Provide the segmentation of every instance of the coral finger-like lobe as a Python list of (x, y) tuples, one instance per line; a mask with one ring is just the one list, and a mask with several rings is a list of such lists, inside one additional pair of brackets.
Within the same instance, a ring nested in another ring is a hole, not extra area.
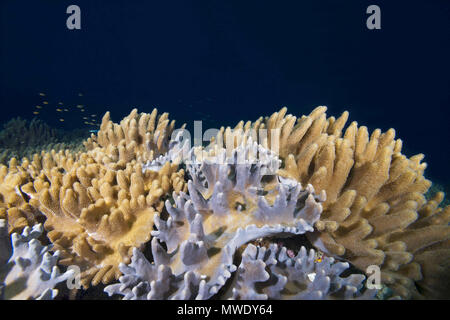
[(206, 284), (205, 277), (196, 272), (191, 270), (179, 275), (174, 274), (171, 268), (165, 264), (169, 258), (165, 253), (163, 248), (157, 242), (155, 237), (152, 241), (152, 251), (154, 259), (154, 263), (150, 263), (145, 257), (142, 252), (135, 248), (129, 265), (122, 263), (118, 266), (123, 274), (119, 279), (120, 283), (108, 285), (104, 290), (111, 296), (115, 294), (122, 295), (124, 300), (182, 300), (205, 299), (208, 295)]
[(101, 159), (96, 159), (100, 162), (109, 163), (113, 162), (117, 166), (122, 166), (133, 159), (143, 163), (147, 161), (152, 160), (168, 151), (169, 143), (176, 122), (168, 120), (168, 113), (158, 114), (155, 108), (151, 114), (143, 113), (138, 113), (137, 109), (133, 109), (128, 116), (121, 120), (120, 124), (113, 123), (110, 119), (110, 114), (108, 111), (103, 117), (100, 129), (96, 135), (92, 135), (85, 143), (86, 149), (94, 153), (101, 149)]
[[(296, 181), (263, 174), (271, 172), (269, 166), (278, 161), (277, 157), (256, 143), (249, 143), (235, 149), (229, 157), (224, 149), (215, 149), (215, 155), (205, 159), (199, 159), (195, 149), (191, 152), (191, 163), (187, 165), (188, 172), (192, 178), (188, 183), (189, 195), (183, 192), (174, 195), (174, 204), (166, 200), (167, 218), (155, 216), (157, 231), (151, 232), (155, 237), (152, 242), (152, 250), (154, 262), (152, 277), (138, 277), (140, 281), (121, 278), (125, 286), (116, 285), (106, 290), (111, 294), (118, 293), (130, 298), (130, 291), (148, 288), (147, 298), (158, 296), (152, 290), (151, 282), (159, 279), (155, 272), (160, 272), (160, 268), (165, 268), (169, 274), (177, 278), (189, 277), (205, 280), (199, 283), (195, 298), (209, 298), (218, 292), (237, 267), (232, 263), (235, 251), (244, 244), (261, 237), (302, 234), (313, 231), (313, 225), (318, 219), (322, 209), (320, 203), (325, 198), (324, 194), (316, 195), (311, 185), (304, 189)], [(183, 291), (185, 287), (179, 287), (176, 292)], [(254, 161), (258, 155), (263, 161)], [(128, 288), (123, 293), (121, 288)], [(240, 155), (248, 155), (244, 159)], [(164, 249), (158, 241), (164, 244)]]
[(25, 227), (22, 234), (14, 233), (11, 236), (11, 243), (6, 231), (6, 224), (4, 220), (0, 218), (0, 230), (3, 234), (0, 240), (2, 243), (0, 248), (1, 252), (0, 256), (3, 262), (5, 256), (12, 253), (6, 263), (1, 265), (0, 270), (0, 299), (24, 300), (29, 299), (52, 299), (57, 295), (58, 290), (53, 288), (60, 282), (65, 281), (74, 276), (74, 271), (70, 270), (62, 274), (56, 265), (59, 258), (59, 250), (50, 255), (51, 246), (43, 246), (38, 239), (43, 232), (43, 228), (41, 224), (35, 225), (33, 228)]
[(279, 247), (275, 244), (271, 244), (268, 248), (256, 246), (249, 244), (242, 254), (242, 259), (228, 293), (224, 296), (233, 299), (255, 300), (276, 299), (299, 299), (303, 300), (334, 299), (373, 299), (378, 291), (374, 289), (364, 289), (365, 276), (360, 274), (353, 274), (347, 277), (339, 276), (350, 266), (345, 262), (336, 262), (332, 257), (325, 257), (320, 262), (316, 262), (316, 252), (311, 249), (308, 253), (305, 247), (301, 247), (296, 257), (289, 257), (285, 247)]

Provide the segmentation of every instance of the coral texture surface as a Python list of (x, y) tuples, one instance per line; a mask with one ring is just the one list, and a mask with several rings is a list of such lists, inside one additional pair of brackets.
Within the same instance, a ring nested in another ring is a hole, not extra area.
[[(372, 132), (354, 122), (347, 125), (349, 115), (346, 111), (338, 119), (326, 116), (326, 107), (318, 107), (308, 115), (295, 117), (284, 108), (270, 116), (240, 123), (234, 128), (221, 128), (208, 146), (193, 146), (177, 129), (166, 113), (139, 113), (136, 109), (118, 123), (112, 121), (108, 111), (103, 117), (100, 130), (84, 141), (83, 148), (42, 151), (19, 158), (9, 157), (0, 168), (0, 250), (2, 299), (37, 299), (74, 296), (72, 291), (59, 284), (74, 276), (72, 266), (80, 270), (81, 291), (87, 299), (91, 289), (96, 288), (115, 299), (373, 299), (378, 292), (367, 288), (366, 278), (374, 267), (379, 268), (381, 284), (403, 299), (450, 299), (450, 206), (444, 207), (445, 200), (442, 192), (426, 193), (432, 184), (424, 175), (426, 167), (421, 154), (409, 157), (402, 153), (402, 141), (396, 137), (393, 129), (383, 132), (378, 129)], [(276, 244), (276, 239), (299, 239), (292, 250)], [(52, 131), (36, 124), (30, 129), (52, 135)], [(15, 121), (4, 134), (24, 124)], [(58, 266), (67, 271), (59, 275)], [(316, 258), (320, 251), (324, 258)]]

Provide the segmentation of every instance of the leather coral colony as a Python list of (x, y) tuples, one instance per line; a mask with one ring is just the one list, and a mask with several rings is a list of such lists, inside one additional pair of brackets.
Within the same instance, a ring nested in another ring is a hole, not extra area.
[[(408, 158), (401, 153), (401, 140), (395, 138), (395, 130), (370, 132), (355, 122), (346, 127), (348, 112), (337, 118), (327, 118), (324, 107), (319, 107), (309, 115), (298, 118), (287, 114), (285, 108), (269, 117), (238, 124), (234, 129), (222, 129), (208, 148), (195, 147), (181, 160), (176, 154), (184, 148), (177, 139), (170, 141), (175, 127), (166, 114), (132, 112), (119, 123), (114, 123), (105, 115), (99, 132), (84, 142), (85, 151), (44, 152), (21, 160), (11, 159), (8, 166), (0, 167), (0, 218), (5, 219), (3, 230), (10, 234), (26, 232), (43, 222), (44, 228), (40, 241), (50, 243), (46, 250), (58, 253), (52, 262), (61, 266), (79, 266), (84, 289), (104, 282), (107, 294), (128, 299), (196, 299), (219, 298), (322, 299), (373, 298), (376, 292), (365, 288), (363, 272), (372, 264), (381, 267), (381, 282), (402, 298), (449, 298), (450, 230), (450, 207), (441, 208), (442, 192), (427, 201), (423, 196), (432, 183), (423, 177), (425, 166), (420, 155)], [(301, 234), (306, 236), (308, 243), (299, 243), (295, 255), (287, 256), (285, 248), (270, 244), (272, 237), (288, 237)], [(327, 255), (320, 263), (313, 259), (314, 251), (307, 252), (304, 245), (313, 246)], [(362, 272), (345, 277), (340, 274), (351, 265)], [(267, 249), (248, 243), (261, 238), (268, 239)], [(4, 245), (0, 257), (7, 259), (11, 254)], [(56, 292), (47, 285), (45, 297), (53, 297)], [(17, 298), (39, 298), (37, 294)], [(227, 133), (240, 131), (231, 138)], [(219, 145), (221, 141), (226, 143), (226, 149)], [(279, 152), (273, 151), (275, 142)]]

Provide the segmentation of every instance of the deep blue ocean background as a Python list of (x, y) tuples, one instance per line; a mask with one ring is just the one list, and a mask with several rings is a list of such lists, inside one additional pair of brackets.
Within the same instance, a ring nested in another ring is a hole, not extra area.
[[(339, 116), (345, 109), (350, 112), (350, 120), (366, 126), (371, 130), (395, 128), (398, 136), (404, 141), (404, 152), (409, 156), (423, 152), (428, 165), (426, 176), (447, 186), (450, 179), (449, 161), (450, 53), (450, 0), (402, 1), (326, 1), (322, 0), (296, 1), (212, 1), (84, 0), (1, 0), (0, 5), (0, 90), (1, 124), (16, 116), (32, 120), (37, 105), (48, 102), (37, 116), (53, 127), (65, 129), (85, 128), (86, 132), (96, 126), (84, 123), (83, 117), (90, 117), (92, 123), (109, 110), (114, 121), (118, 121), (135, 107), (142, 112), (149, 112), (155, 107), (170, 114), (170, 118), (192, 126), (193, 120), (203, 120), (203, 129), (235, 124), (240, 120), (254, 120), (262, 115), (269, 115), (284, 106), (288, 106), (288, 112), (299, 116), (320, 105), (328, 106), (328, 115)], [(375, 3), (381, 7), (381, 30), (367, 30), (366, 25), (366, 7)], [(81, 30), (67, 30), (66, 25), (66, 7), (76, 3), (81, 9)], [(76, 105), (85, 105), (84, 114)], [(56, 108), (68, 109), (60, 112)]]

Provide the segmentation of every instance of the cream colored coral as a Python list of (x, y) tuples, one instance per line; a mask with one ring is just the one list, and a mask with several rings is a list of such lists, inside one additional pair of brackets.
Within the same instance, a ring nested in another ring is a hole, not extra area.
[(31, 206), (28, 202), (28, 198), (21, 189), (21, 186), (27, 183), (30, 179), (29, 175), (24, 171), (17, 167), (17, 160), (13, 157), (9, 163), (9, 168), (4, 165), (0, 165), (0, 218), (7, 220), (8, 230), (9, 234), (16, 232), (20, 233), (27, 226), (31, 226), (35, 224), (40, 220), (41, 216), (37, 209)]
[(87, 287), (90, 281), (95, 285), (101, 281), (107, 283), (121, 274), (117, 267), (120, 262), (127, 261), (133, 247), (139, 247), (150, 240), (154, 214), (162, 209), (163, 203), (161, 197), (175, 189), (179, 191), (184, 189), (183, 171), (177, 172), (177, 167), (168, 163), (158, 172), (147, 171), (142, 174), (142, 166), (134, 162), (127, 164), (125, 170), (114, 171), (97, 164), (77, 165), (70, 171), (64, 174), (56, 170), (52, 170), (45, 180), (38, 178), (33, 182), (34, 190), (28, 190), (33, 202), (46, 216), (45, 228), (48, 232), (47, 236), (57, 249), (61, 251), (61, 263), (65, 265), (75, 264), (81, 267), (83, 285)]
[(419, 293), (413, 291), (413, 298), (419, 298), (424, 297), (435, 299), (447, 299), (450, 291), (450, 276), (448, 272), (450, 269), (450, 234), (449, 230), (450, 216), (450, 206), (443, 208), (438, 206), (443, 200), (444, 194), (440, 191), (431, 199), (423, 204), (417, 211), (418, 215), (418, 219), (403, 230), (398, 231), (388, 235), (383, 239), (385, 243), (402, 243), (407, 251), (413, 255), (412, 262), (398, 269), (397, 273), (389, 273), (386, 282), (391, 282), (398, 291), (407, 292), (413, 284), (410, 280), (415, 280), (418, 288), (421, 289)]

